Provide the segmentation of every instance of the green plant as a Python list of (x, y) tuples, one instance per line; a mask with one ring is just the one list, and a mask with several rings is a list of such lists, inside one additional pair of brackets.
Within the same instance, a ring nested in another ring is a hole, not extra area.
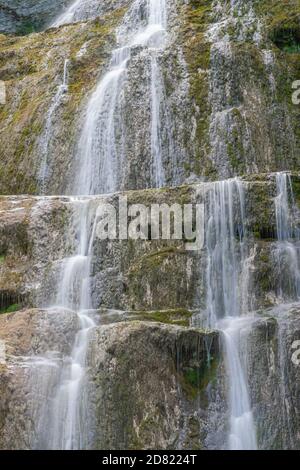
[(0, 314), (12, 313), (17, 311), (21, 309), (21, 305), (19, 304), (13, 304), (9, 306), (4, 308), (0, 309)]

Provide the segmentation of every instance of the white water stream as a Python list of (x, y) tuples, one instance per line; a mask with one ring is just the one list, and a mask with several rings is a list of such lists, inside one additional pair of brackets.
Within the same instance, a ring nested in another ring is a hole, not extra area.
[(209, 326), (220, 330), (223, 336), (228, 378), (230, 415), (230, 427), (228, 445), (229, 450), (253, 450), (257, 449), (256, 438), (256, 432), (250, 402), (246, 374), (240, 356), (240, 351), (243, 346), (240, 336), (241, 328), (251, 321), (251, 317), (241, 317), (242, 309), (242, 301), (241, 294), (245, 290), (240, 288), (244, 274), (243, 268), (246, 260), (244, 193), (243, 183), (236, 179), (213, 183), (213, 187), (209, 192), (208, 210), (209, 214), (207, 233), (207, 248), (208, 252), (207, 271), (207, 317)]
[[(300, 237), (299, 230), (295, 228), (294, 217), (295, 204), (291, 178), (290, 174), (285, 172), (276, 173), (276, 184), (277, 194), (275, 198), (275, 205), (277, 236), (277, 248), (275, 252), (278, 272), (280, 273), (279, 286), (280, 292), (278, 293), (281, 298), (287, 297), (291, 300), (298, 300), (300, 297), (300, 250), (299, 243)], [(282, 272), (282, 266), (286, 266), (288, 272)]]
[(49, 153), (50, 148), (50, 144), (53, 133), (53, 121), (55, 114), (57, 110), (61, 104), (64, 96), (68, 89), (68, 67), (69, 61), (67, 58), (64, 62), (63, 77), (62, 83), (58, 86), (57, 91), (53, 99), (49, 109), (46, 116), (46, 120), (40, 142), (39, 147), (41, 158), (40, 170), (38, 176), (40, 183), (41, 191), (42, 195), (46, 193), (47, 182), (49, 174), (49, 162), (51, 159)]
[(79, 144), (79, 164), (76, 181), (74, 186), (76, 194), (97, 194), (113, 192), (119, 189), (123, 159), (122, 144), (122, 110), (121, 99), (127, 77), (128, 68), (133, 48), (142, 47), (147, 51), (146, 57), (150, 58), (151, 69), (150, 78), (151, 120), (150, 128), (151, 136), (152, 171), (152, 186), (161, 187), (165, 182), (161, 151), (161, 126), (160, 115), (161, 99), (163, 95), (157, 56), (158, 52), (164, 48), (167, 34), (167, 9), (165, 0), (151, 0), (147, 1), (146, 18), (141, 14), (141, 7), (143, 3), (139, 0), (134, 0), (117, 33), (117, 48), (113, 51), (111, 61), (107, 72), (98, 84), (89, 102)]
[(79, 235), (77, 254), (65, 260), (63, 266), (62, 275), (57, 297), (57, 304), (61, 307), (77, 311), (79, 327), (70, 358), (63, 366), (60, 384), (53, 403), (52, 422), (49, 428), (49, 448), (62, 449), (84, 449), (88, 443), (88, 416), (86, 382), (86, 363), (88, 347), (92, 330), (96, 325), (88, 313), (91, 308), (90, 281), (90, 265), (92, 253), (93, 237), (92, 227), (94, 214), (90, 212), (90, 205), (88, 200), (74, 200), (75, 214), (75, 227), (78, 227), (78, 237)]
[[(121, 116), (119, 106), (132, 49), (138, 46), (144, 47), (148, 52), (151, 65), (151, 146), (153, 162), (153, 186), (161, 186), (165, 183), (161, 156), (160, 115), (160, 100), (162, 96), (159, 78), (160, 74), (156, 54), (164, 45), (166, 37), (167, 15), (165, 0), (149, 0), (146, 5), (146, 18), (141, 13), (142, 1), (135, 0), (126, 15), (117, 35), (118, 46), (113, 52), (108, 71), (100, 81), (89, 102), (79, 144), (79, 158), (78, 178), (74, 181), (72, 193), (84, 195), (99, 194), (116, 190), (122, 157), (119, 150), (118, 137)], [(89, 447), (90, 427), (88, 412), (87, 356), (91, 337), (95, 324), (89, 313), (91, 307), (90, 274), (94, 235), (93, 224), (96, 223), (91, 198), (70, 198), (74, 214), (70, 235), (77, 238), (77, 248), (75, 254), (63, 260), (59, 276), (56, 300), (50, 307), (70, 310), (70, 314), (77, 315), (77, 331), (69, 357), (62, 357), (60, 367), (48, 367), (49, 360), (41, 361), (44, 365), (45, 381), (51, 387), (49, 404), (43, 406), (38, 427), (40, 431), (35, 447), (39, 449), (84, 449)], [(52, 117), (60, 103), (67, 86), (67, 62), (65, 62), (64, 82), (58, 90), (48, 114), (44, 142), (44, 155), (41, 173), (42, 180), (47, 181), (47, 161)], [(52, 26), (58, 26), (74, 20), (77, 8), (82, 5), (82, 1), (76, 0), (69, 8)]]
[[(121, 99), (124, 92), (132, 52), (136, 48), (143, 48), (150, 65), (150, 88), (151, 120), (150, 125), (152, 165), (152, 186), (159, 187), (165, 185), (165, 173), (162, 158), (161, 115), (162, 100), (164, 95), (158, 56), (165, 46), (167, 38), (167, 8), (165, 0), (147, 0), (146, 16), (141, 14), (142, 0), (134, 0), (117, 32), (117, 47), (113, 52), (107, 72), (100, 80), (89, 101), (79, 143), (79, 165), (72, 192), (81, 195), (94, 195), (118, 190), (123, 159), (122, 148), (122, 108)], [(242, 329), (252, 321), (252, 317), (241, 315), (248, 312), (242, 307), (246, 290), (241, 288), (245, 275), (244, 267), (248, 259), (245, 223), (244, 184), (237, 179), (213, 183), (209, 195), (208, 206), (209, 216), (207, 236), (208, 261), (207, 272), (207, 314), (209, 326), (220, 329), (224, 341), (228, 378), (230, 415), (228, 448), (232, 450), (257, 450), (256, 431), (249, 395), (247, 374), (241, 355), (244, 339), (241, 334)], [(79, 449), (88, 447), (89, 438), (86, 381), (88, 347), (95, 324), (88, 312), (91, 308), (90, 277), (90, 266), (93, 244), (93, 217), (88, 200), (74, 198), (73, 202), (76, 215), (74, 223), (78, 236), (78, 248), (76, 254), (64, 261), (56, 301), (59, 306), (77, 312), (78, 329), (70, 356), (64, 360), (60, 372), (60, 376), (47, 417), (44, 421), (49, 430), (47, 442), (40, 443), (39, 447), (55, 449)], [(290, 279), (296, 298), (300, 293), (300, 273), (297, 250), (291, 240), (295, 235), (291, 224), (290, 199), (292, 194), (290, 177), (285, 173), (276, 175), (277, 193), (275, 201), (276, 210), (279, 262), (284, 258), (290, 260)], [(81, 2), (77, 0), (56, 22), (56, 26), (74, 20), (75, 13)], [(59, 103), (67, 82), (65, 77), (63, 85), (59, 88), (49, 113), (49, 124)]]
[(84, 2), (84, 0), (73, 0), (73, 1), (67, 10), (60, 15), (55, 20), (51, 25), (51, 27), (58, 27), (62, 25), (74, 22), (76, 19), (76, 14), (78, 10)]
[(57, 449), (61, 450), (80, 449), (85, 449), (89, 447), (90, 430), (87, 375), (88, 365), (88, 350), (93, 331), (96, 325), (92, 317), (91, 309), (90, 274), (95, 222), (95, 214), (94, 207), (89, 199), (72, 198), (70, 202), (72, 206), (73, 214), (72, 226), (69, 231), (74, 235), (75, 228), (77, 240), (77, 247), (75, 255), (62, 260), (62, 265), (59, 271), (56, 301), (51, 306), (51, 310), (58, 311), (70, 311), (70, 315), (77, 315), (77, 326), (75, 334), (74, 343), (69, 356), (62, 356), (59, 369), (51, 367), (44, 370), (46, 383), (52, 384), (53, 390), (50, 391), (50, 399), (48, 405), (43, 407), (39, 422), (41, 431), (36, 444), (37, 449)]

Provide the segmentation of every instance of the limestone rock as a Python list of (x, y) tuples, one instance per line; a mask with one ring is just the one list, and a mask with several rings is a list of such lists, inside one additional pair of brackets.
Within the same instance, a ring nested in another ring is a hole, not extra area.
[[(90, 430), (91, 438), (91, 448), (109, 448), (113, 449), (131, 448), (205, 448), (209, 439), (216, 435), (220, 446), (224, 439), (221, 423), (224, 418), (224, 383), (222, 377), (222, 362), (219, 355), (218, 334), (174, 326), (132, 321), (100, 326), (95, 330), (88, 357), (88, 370), (89, 382), (94, 386), (86, 390), (93, 419)], [(39, 431), (38, 417), (42, 406), (47, 407), (51, 400), (52, 385), (57, 379), (55, 364), (68, 355), (77, 330), (76, 315), (69, 311), (54, 310), (48, 311), (29, 310), (0, 316), (0, 338), (6, 349), (6, 363), (1, 365), (0, 378), (0, 448), (23, 449), (34, 448)], [(213, 421), (211, 415), (218, 419), (218, 433)]]

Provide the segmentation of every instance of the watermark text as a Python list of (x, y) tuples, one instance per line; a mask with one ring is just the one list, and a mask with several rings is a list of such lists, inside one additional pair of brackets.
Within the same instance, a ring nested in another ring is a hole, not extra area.
[(183, 240), (185, 243), (185, 249), (191, 251), (202, 250), (204, 243), (204, 204), (153, 204), (149, 205), (139, 204), (134, 204), (128, 205), (127, 196), (119, 196), (118, 210), (111, 204), (100, 204), (97, 210), (96, 217), (96, 236), (101, 240), (169, 240)]

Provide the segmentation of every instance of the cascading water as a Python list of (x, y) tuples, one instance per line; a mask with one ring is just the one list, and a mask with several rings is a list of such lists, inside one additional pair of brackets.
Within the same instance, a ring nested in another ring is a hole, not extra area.
[(102, 13), (105, 8), (105, 0), (72, 0), (68, 8), (55, 19), (49, 27), (58, 27), (66, 24), (73, 23), (80, 21), (94, 18), (102, 14)]
[(276, 228), (277, 230), (277, 247), (275, 253), (279, 274), (282, 272), (282, 266), (286, 266), (288, 272), (284, 276), (280, 275), (280, 289), (279, 296), (282, 298), (287, 297), (294, 301), (300, 299), (300, 271), (299, 258), (300, 260), (299, 243), (300, 237), (299, 230), (293, 224), (293, 213), (295, 206), (292, 183), (290, 174), (284, 172), (276, 173), (276, 186), (277, 194), (275, 200)]
[[(39, 426), (40, 430), (36, 448), (41, 449), (57, 449), (61, 450), (80, 449), (85, 449), (89, 447), (90, 439), (89, 431), (90, 427), (87, 394), (88, 387), (86, 374), (88, 349), (93, 329), (96, 325), (89, 312), (91, 308), (90, 277), (90, 267), (94, 235), (95, 215), (93, 205), (89, 199), (80, 199), (72, 198), (70, 202), (74, 211), (73, 227), (77, 228), (78, 243), (76, 255), (63, 260), (55, 305), (54, 310), (61, 309), (76, 313), (78, 327), (70, 357), (62, 357), (62, 364), (59, 370), (59, 377), (55, 380), (47, 380), (52, 384), (51, 397), (48, 407), (44, 407), (39, 420)], [(58, 370), (52, 368), (50, 372), (58, 375)]]
[[(131, 58), (134, 50), (142, 47), (149, 69), (150, 124), (149, 128), (152, 164), (152, 186), (159, 187), (165, 185), (166, 181), (162, 155), (163, 139), (161, 122), (165, 104), (164, 84), (159, 64), (159, 54), (164, 49), (167, 38), (167, 0), (147, 0), (146, 14), (142, 10), (144, 1), (134, 0), (117, 33), (117, 48), (113, 51), (108, 70), (97, 86), (88, 104), (84, 124), (79, 143), (77, 177), (70, 192), (82, 195), (89, 195), (112, 192), (120, 189), (121, 169), (124, 162), (123, 147), (123, 98)], [(237, 179), (214, 182), (208, 196), (207, 265), (207, 321), (209, 326), (221, 330), (223, 339), (229, 383), (230, 428), (228, 442), (229, 449), (253, 450), (257, 448), (256, 433), (249, 395), (245, 368), (240, 353), (243, 346), (242, 332), (252, 321), (252, 316), (241, 316), (248, 312), (244, 297), (248, 299), (245, 268), (248, 260), (245, 220), (243, 183)], [(89, 282), (93, 240), (92, 220), (94, 216), (88, 199), (72, 199), (76, 216), (73, 224), (79, 236), (77, 255), (64, 260), (58, 293), (55, 304), (62, 308), (77, 312), (78, 329), (70, 356), (64, 359), (59, 372), (59, 379), (50, 381), (55, 384), (51, 405), (42, 417), (43, 428), (50, 430), (46, 440), (44, 431), (37, 448), (72, 449), (88, 448), (89, 444), (86, 369), (87, 354), (94, 323), (88, 312), (91, 308)], [(292, 192), (290, 177), (285, 173), (276, 174), (277, 196), (275, 200), (278, 242), (278, 259), (286, 258), (290, 259), (291, 283), (298, 299), (300, 273), (295, 248), (291, 241), (295, 236), (290, 217), (290, 203)], [(81, 1), (77, 0), (70, 7), (52, 26), (58, 26), (75, 20)], [(49, 124), (67, 85), (67, 66), (66, 62), (63, 83), (60, 87), (49, 111)], [(227, 54), (227, 45), (222, 39), (221, 44)], [(44, 175), (45, 180), (47, 164), (46, 159)]]
[[(209, 194), (208, 209), (209, 217), (207, 231), (208, 264), (207, 273), (208, 298), (207, 305), (209, 325), (214, 326), (217, 322), (219, 318), (225, 315), (235, 317), (239, 315), (239, 300), (238, 281), (240, 262), (244, 252), (243, 243), (244, 230), (243, 221), (243, 193), (242, 184), (239, 180), (235, 179), (213, 183), (213, 187)], [(235, 215), (234, 200), (238, 196), (239, 205), (238, 209), (239, 213), (240, 225), (238, 234), (239, 244), (236, 243), (235, 222)], [(237, 254), (237, 248), (241, 251)]]
[(76, 0), (71, 3), (71, 4), (68, 9), (57, 18), (51, 25), (51, 27), (58, 27), (64, 24), (71, 23), (75, 21), (76, 17), (76, 13), (78, 9), (83, 2), (83, 0)]
[(229, 380), (229, 394), (230, 416), (230, 431), (228, 445), (230, 450), (257, 450), (256, 433), (252, 411), (249, 396), (248, 387), (243, 365), (240, 356), (240, 349), (243, 345), (240, 338), (241, 334), (241, 330), (244, 325), (249, 325), (250, 318), (227, 318), (218, 324), (218, 328), (222, 331), (225, 347), (227, 369)]
[(126, 81), (129, 63), (133, 48), (140, 46), (146, 49), (145, 59), (150, 62), (151, 69), (150, 78), (151, 121), (150, 127), (152, 164), (152, 186), (161, 188), (165, 183), (165, 179), (162, 160), (161, 125), (161, 101), (164, 96), (157, 57), (158, 52), (163, 49), (166, 41), (167, 15), (166, 0), (148, 0), (146, 18), (141, 13), (141, 8), (144, 4), (139, 0), (135, 0), (125, 17), (117, 35), (117, 42), (118, 46), (113, 52), (108, 72), (100, 81), (89, 102), (79, 144), (79, 152), (77, 178), (75, 184), (75, 190), (77, 194), (96, 194), (113, 192), (120, 189), (121, 172), (123, 159), (123, 130), (122, 121), (123, 117), (122, 100), (122, 95)]
[[(276, 187), (275, 208), (277, 240), (275, 252), (275, 262), (279, 276), (279, 290), (278, 295), (283, 303), (287, 300), (292, 301), (299, 301), (300, 297), (300, 236), (299, 229), (295, 221), (295, 216), (296, 206), (293, 189), (291, 174), (286, 172), (278, 172), (276, 175)], [(285, 448), (294, 447), (292, 427), (292, 419), (290, 407), (290, 403), (288, 399), (288, 387), (287, 358), (289, 354), (285, 338), (287, 338), (290, 325), (290, 320), (286, 318), (284, 305), (280, 305), (280, 307), (276, 313), (278, 325), (279, 351), (280, 368), (281, 372), (280, 391), (285, 428)]]
[(79, 204), (77, 212), (78, 221), (77, 221), (79, 240), (77, 255), (66, 260), (62, 272), (62, 278), (57, 298), (58, 305), (78, 312), (79, 328), (75, 341), (70, 360), (63, 367), (61, 378), (61, 383), (53, 403), (52, 424), (49, 428), (51, 433), (50, 448), (67, 449), (84, 449), (88, 443), (87, 432), (87, 420), (88, 420), (85, 385), (85, 373), (86, 359), (91, 330), (95, 327), (95, 323), (86, 311), (91, 308), (91, 301), (89, 281), (93, 238), (89, 232), (91, 221), (89, 207), (89, 201), (75, 201), (75, 207)]
[[(155, 54), (164, 46), (167, 17), (165, 0), (150, 0), (147, 4), (146, 21), (141, 14), (141, 1), (135, 0), (119, 31), (117, 40), (119, 47), (113, 52), (109, 70), (100, 82), (91, 98), (87, 110), (86, 118), (79, 144), (80, 162), (77, 179), (72, 192), (89, 195), (113, 191), (117, 189), (118, 180), (117, 176), (120, 170), (121, 155), (118, 143), (121, 124), (120, 98), (124, 85), (132, 48), (140, 46), (148, 49), (151, 65), (151, 140), (154, 174), (154, 186), (161, 186), (164, 182), (163, 169), (161, 161), (160, 108), (159, 69)], [(77, 331), (71, 353), (68, 357), (62, 356), (60, 367), (53, 367), (53, 363), (46, 358), (42, 363), (47, 365), (48, 382), (50, 389), (49, 405), (43, 405), (38, 421), (38, 437), (34, 447), (41, 449), (80, 449), (89, 448), (90, 439), (89, 430), (89, 416), (87, 402), (87, 356), (91, 335), (95, 324), (91, 316), (90, 267), (94, 235), (92, 227), (96, 222), (91, 198), (85, 199), (70, 198), (74, 213), (71, 234), (77, 233), (78, 243), (76, 254), (64, 260), (59, 278), (57, 295), (54, 304), (55, 308), (66, 309), (77, 316)], [(67, 63), (66, 61), (63, 85), (59, 89), (54, 103), (49, 112), (49, 129), (55, 112), (67, 85)], [(80, 2), (75, 2), (64, 15), (56, 21), (55, 26), (72, 20), (74, 13)], [(44, 151), (47, 159), (48, 142)], [(44, 180), (46, 177), (46, 159), (45, 161)]]
[(67, 58), (64, 62), (63, 79), (61, 84), (59, 85), (46, 116), (46, 120), (42, 136), (40, 142), (39, 148), (41, 156), (41, 161), (39, 175), (38, 175), (40, 183), (41, 193), (45, 194), (47, 187), (47, 182), (49, 170), (49, 166), (48, 163), (50, 159), (49, 153), (49, 149), (52, 136), (53, 126), (53, 119), (57, 110), (60, 106), (62, 102), (64, 96), (68, 90), (68, 67), (69, 61)]
[(242, 362), (239, 355), (239, 351), (242, 346), (240, 339), (240, 332), (245, 323), (250, 322), (252, 318), (240, 317), (242, 301), (239, 288), (246, 256), (244, 200), (243, 183), (237, 179), (213, 183), (213, 188), (209, 191), (207, 239), (206, 240), (208, 253), (207, 268), (207, 320), (210, 327), (217, 328), (221, 330), (224, 341), (229, 382), (230, 426), (230, 432), (228, 445), (230, 450), (253, 450), (257, 449), (255, 427), (250, 403), (246, 378)]

